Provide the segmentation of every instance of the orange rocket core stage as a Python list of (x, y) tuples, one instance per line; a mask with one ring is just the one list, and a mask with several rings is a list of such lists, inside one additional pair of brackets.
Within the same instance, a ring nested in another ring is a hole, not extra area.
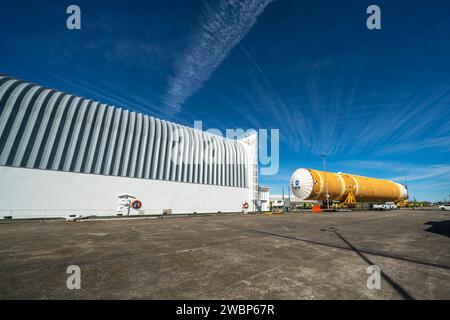
[(303, 200), (326, 200), (327, 188), (330, 200), (343, 201), (346, 199), (350, 192), (353, 192), (357, 201), (362, 202), (390, 201), (395, 202), (407, 199), (408, 196), (406, 187), (398, 183), (392, 181), (341, 173), (326, 172), (312, 169), (302, 169), (295, 170), (291, 178), (291, 188), (294, 195)]

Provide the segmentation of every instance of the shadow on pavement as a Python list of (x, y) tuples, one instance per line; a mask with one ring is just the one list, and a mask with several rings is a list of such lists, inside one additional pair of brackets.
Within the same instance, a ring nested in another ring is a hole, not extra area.
[(447, 237), (450, 237), (450, 220), (445, 220), (443, 221), (430, 221), (425, 223), (424, 225), (428, 225), (431, 226), (427, 229), (425, 231), (437, 234), (443, 235)]

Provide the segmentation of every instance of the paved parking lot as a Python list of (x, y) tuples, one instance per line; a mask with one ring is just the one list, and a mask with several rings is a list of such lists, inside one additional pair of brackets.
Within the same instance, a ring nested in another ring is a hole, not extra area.
[[(450, 213), (436, 211), (402, 210), (393, 212), (360, 212), (323, 214), (249, 215), (186, 217), (154, 219), (65, 222), (60, 221), (8, 223), (0, 224), (0, 299), (51, 299), (273, 299), (450, 299)], [(78, 265), (81, 271), (81, 290), (68, 290), (66, 286), (67, 275), (66, 270), (69, 265)], [(381, 267), (381, 290), (369, 290), (366, 285), (369, 264)]]

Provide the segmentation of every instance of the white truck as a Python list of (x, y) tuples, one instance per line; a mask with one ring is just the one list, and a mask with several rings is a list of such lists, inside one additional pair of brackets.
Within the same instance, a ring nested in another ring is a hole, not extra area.
[(385, 211), (390, 210), (398, 209), (398, 207), (395, 203), (391, 202), (387, 202), (385, 203), (377, 203), (373, 204), (372, 209), (373, 210)]
[(394, 210), (398, 209), (398, 205), (393, 202), (387, 202), (386, 204), (389, 208), (389, 210)]

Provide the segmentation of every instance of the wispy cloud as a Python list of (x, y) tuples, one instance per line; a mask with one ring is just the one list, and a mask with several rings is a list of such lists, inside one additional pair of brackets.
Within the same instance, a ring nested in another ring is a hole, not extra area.
[(179, 112), (183, 103), (193, 94), (202, 87), (205, 81), (207, 81), (213, 72), (222, 62), (249, 31), (256, 21), (258, 17), (272, 0), (223, 0), (213, 6), (207, 5), (200, 25), (191, 37), (187, 48), (177, 60), (175, 64), (175, 75), (169, 79), (168, 85), (168, 89), (163, 99), (167, 107), (174, 112)]
[(442, 126), (435, 122), (447, 114), (450, 101), (450, 83), (445, 83), (437, 87), (419, 92), (408, 98), (403, 98), (393, 99), (391, 103), (383, 107), (383, 112), (376, 112), (376, 108), (372, 108), (373, 116), (366, 122), (364, 127), (355, 138), (358, 146), (369, 146), (378, 143), (383, 143), (387, 148), (396, 143), (414, 140), (426, 131), (430, 131), (430, 125), (434, 133)]
[(445, 136), (443, 137), (428, 138), (421, 141), (411, 141), (394, 145), (381, 148), (378, 154), (382, 155), (389, 154), (404, 153), (404, 154), (427, 149), (432, 149), (443, 152), (446, 151), (450, 151), (450, 136)]
[(429, 164), (427, 165), (410, 163), (390, 161), (354, 160), (349, 160), (351, 161), (339, 162), (336, 165), (360, 169), (372, 169), (379, 170), (382, 175), (394, 173), (401, 173), (394, 176), (390, 175), (389, 179), (399, 181), (406, 179), (410, 181), (422, 180), (436, 177), (447, 178), (450, 182), (450, 164)]
[(82, 96), (87, 97), (91, 99), (98, 99), (102, 103), (107, 103), (112, 104), (116, 107), (118, 107), (147, 114), (151, 111), (158, 113), (159, 109), (158, 107), (150, 103), (146, 100), (139, 96), (134, 95), (130, 95), (122, 96), (122, 95), (113, 93), (112, 90), (105, 90), (105, 87), (100, 87), (92, 83), (87, 83), (81, 80), (76, 81), (76, 82), (67, 77), (63, 77), (56, 75), (52, 75), (52, 77), (63, 83), (69, 84), (72, 87), (82, 91)]
[(295, 120), (302, 118), (302, 114), (307, 115), (306, 123), (297, 123), (293, 130), (289, 126), (290, 117), (283, 114), (281, 107), (277, 106), (284, 118), (289, 119), (284, 122), (283, 130), (295, 138), (296, 142), (288, 142), (295, 149), (319, 154), (324, 153), (334, 155), (359, 153), (363, 151), (377, 152), (377, 154), (404, 153), (425, 149), (448, 151), (450, 143), (450, 123), (447, 119), (450, 115), (450, 82), (446, 81), (423, 87), (419, 90), (398, 92), (388, 88), (384, 91), (370, 91), (365, 84), (366, 79), (364, 75), (357, 75), (350, 81), (342, 81), (341, 70), (331, 59), (323, 59), (312, 63), (304, 86), (298, 89), (305, 92), (292, 99), (290, 115), (295, 114)]
[[(246, 55), (262, 81), (262, 84), (256, 83), (253, 87), (254, 92), (264, 104), (273, 119), (280, 127), (283, 123), (283, 130), (282, 139), (285, 139), (295, 150), (301, 145), (305, 145), (308, 141), (296, 128), (300, 126), (306, 129), (308, 125), (306, 118), (300, 110), (297, 110), (295, 119), (292, 115), (291, 109), (280, 95), (273, 85), (269, 78), (261, 67), (249, 52), (240, 43), (240, 47), (245, 55)], [(245, 118), (248, 118), (251, 113), (246, 110)], [(255, 107), (262, 104), (257, 102), (252, 103)], [(251, 100), (253, 98), (251, 94), (250, 96)], [(257, 127), (261, 127), (258, 123)]]
[(445, 179), (450, 182), (450, 165), (426, 165), (424, 166), (420, 166), (414, 167), (414, 171), (405, 176), (399, 176), (391, 177), (392, 180), (399, 180), (403, 178), (409, 181), (416, 181), (430, 179), (434, 178)]

